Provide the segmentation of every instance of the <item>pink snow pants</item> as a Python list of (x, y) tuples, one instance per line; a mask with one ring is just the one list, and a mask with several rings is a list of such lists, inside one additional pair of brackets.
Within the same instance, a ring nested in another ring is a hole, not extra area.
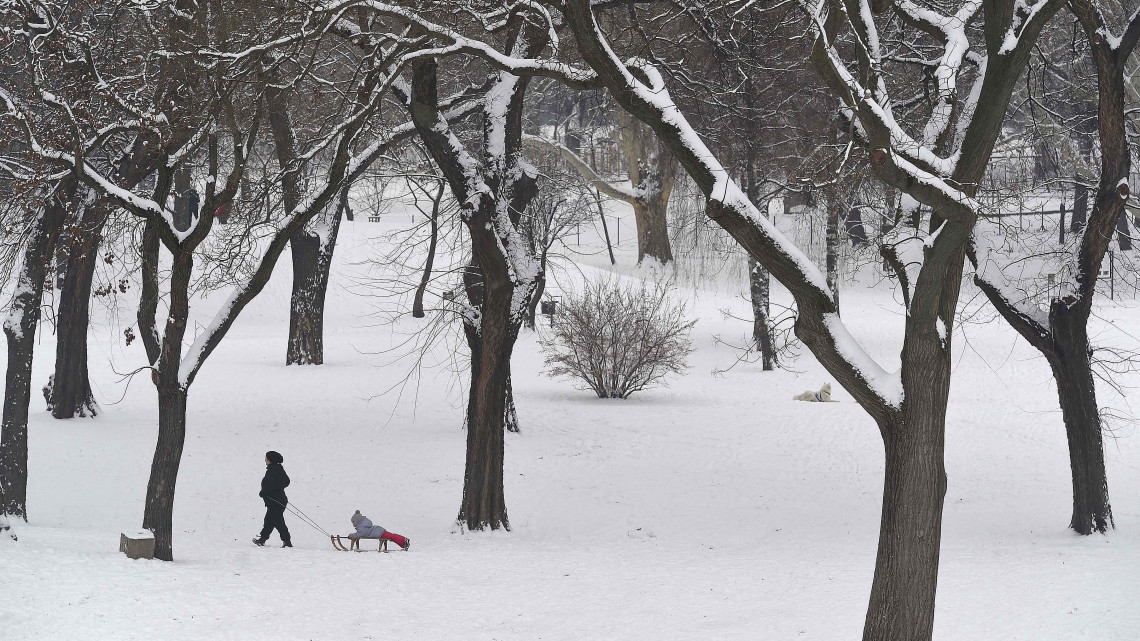
[(381, 539), (393, 542), (398, 546), (402, 548), (406, 545), (406, 538), (400, 535), (389, 532), (385, 532), (381, 537)]

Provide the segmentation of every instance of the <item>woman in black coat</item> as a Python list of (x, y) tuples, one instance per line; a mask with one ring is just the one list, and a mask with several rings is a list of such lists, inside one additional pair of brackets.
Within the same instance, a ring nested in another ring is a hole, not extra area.
[(261, 489), (259, 496), (263, 498), (266, 508), (263, 528), (259, 536), (253, 539), (253, 543), (259, 546), (263, 546), (275, 528), (278, 532), (284, 547), (292, 547), (290, 534), (283, 517), (288, 500), (284, 490), (290, 485), (290, 480), (282, 466), (283, 460), (282, 455), (275, 451), (270, 451), (265, 454), (266, 472), (261, 482)]

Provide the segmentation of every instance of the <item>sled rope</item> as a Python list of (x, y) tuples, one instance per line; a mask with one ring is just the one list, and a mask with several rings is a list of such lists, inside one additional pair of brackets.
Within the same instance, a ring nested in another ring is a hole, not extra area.
[(272, 500), (282, 506), (311, 527), (322, 533), (323, 535), (332, 537), (332, 535), (319, 526), (316, 522), (291, 504), (283, 503), (271, 497), (268, 497)]

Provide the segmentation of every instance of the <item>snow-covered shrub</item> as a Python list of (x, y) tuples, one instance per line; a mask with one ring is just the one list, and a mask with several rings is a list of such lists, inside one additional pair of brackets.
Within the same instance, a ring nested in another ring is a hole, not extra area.
[(541, 342), (550, 375), (569, 377), (584, 384), (601, 398), (627, 398), (633, 393), (659, 384), (666, 375), (684, 372), (688, 354), (692, 351), (689, 333), (696, 321), (688, 320), (684, 303), (674, 299), (674, 288), (668, 283), (639, 282), (622, 285), (614, 280), (601, 280), (587, 283), (580, 292), (567, 296), (553, 317), (549, 337)]

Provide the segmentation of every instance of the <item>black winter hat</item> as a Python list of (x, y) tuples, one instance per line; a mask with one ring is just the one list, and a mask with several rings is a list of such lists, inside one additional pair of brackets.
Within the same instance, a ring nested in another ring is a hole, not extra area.
[(281, 454), (275, 451), (269, 451), (265, 453), (265, 457), (270, 463), (281, 464), (283, 463), (283, 458)]

